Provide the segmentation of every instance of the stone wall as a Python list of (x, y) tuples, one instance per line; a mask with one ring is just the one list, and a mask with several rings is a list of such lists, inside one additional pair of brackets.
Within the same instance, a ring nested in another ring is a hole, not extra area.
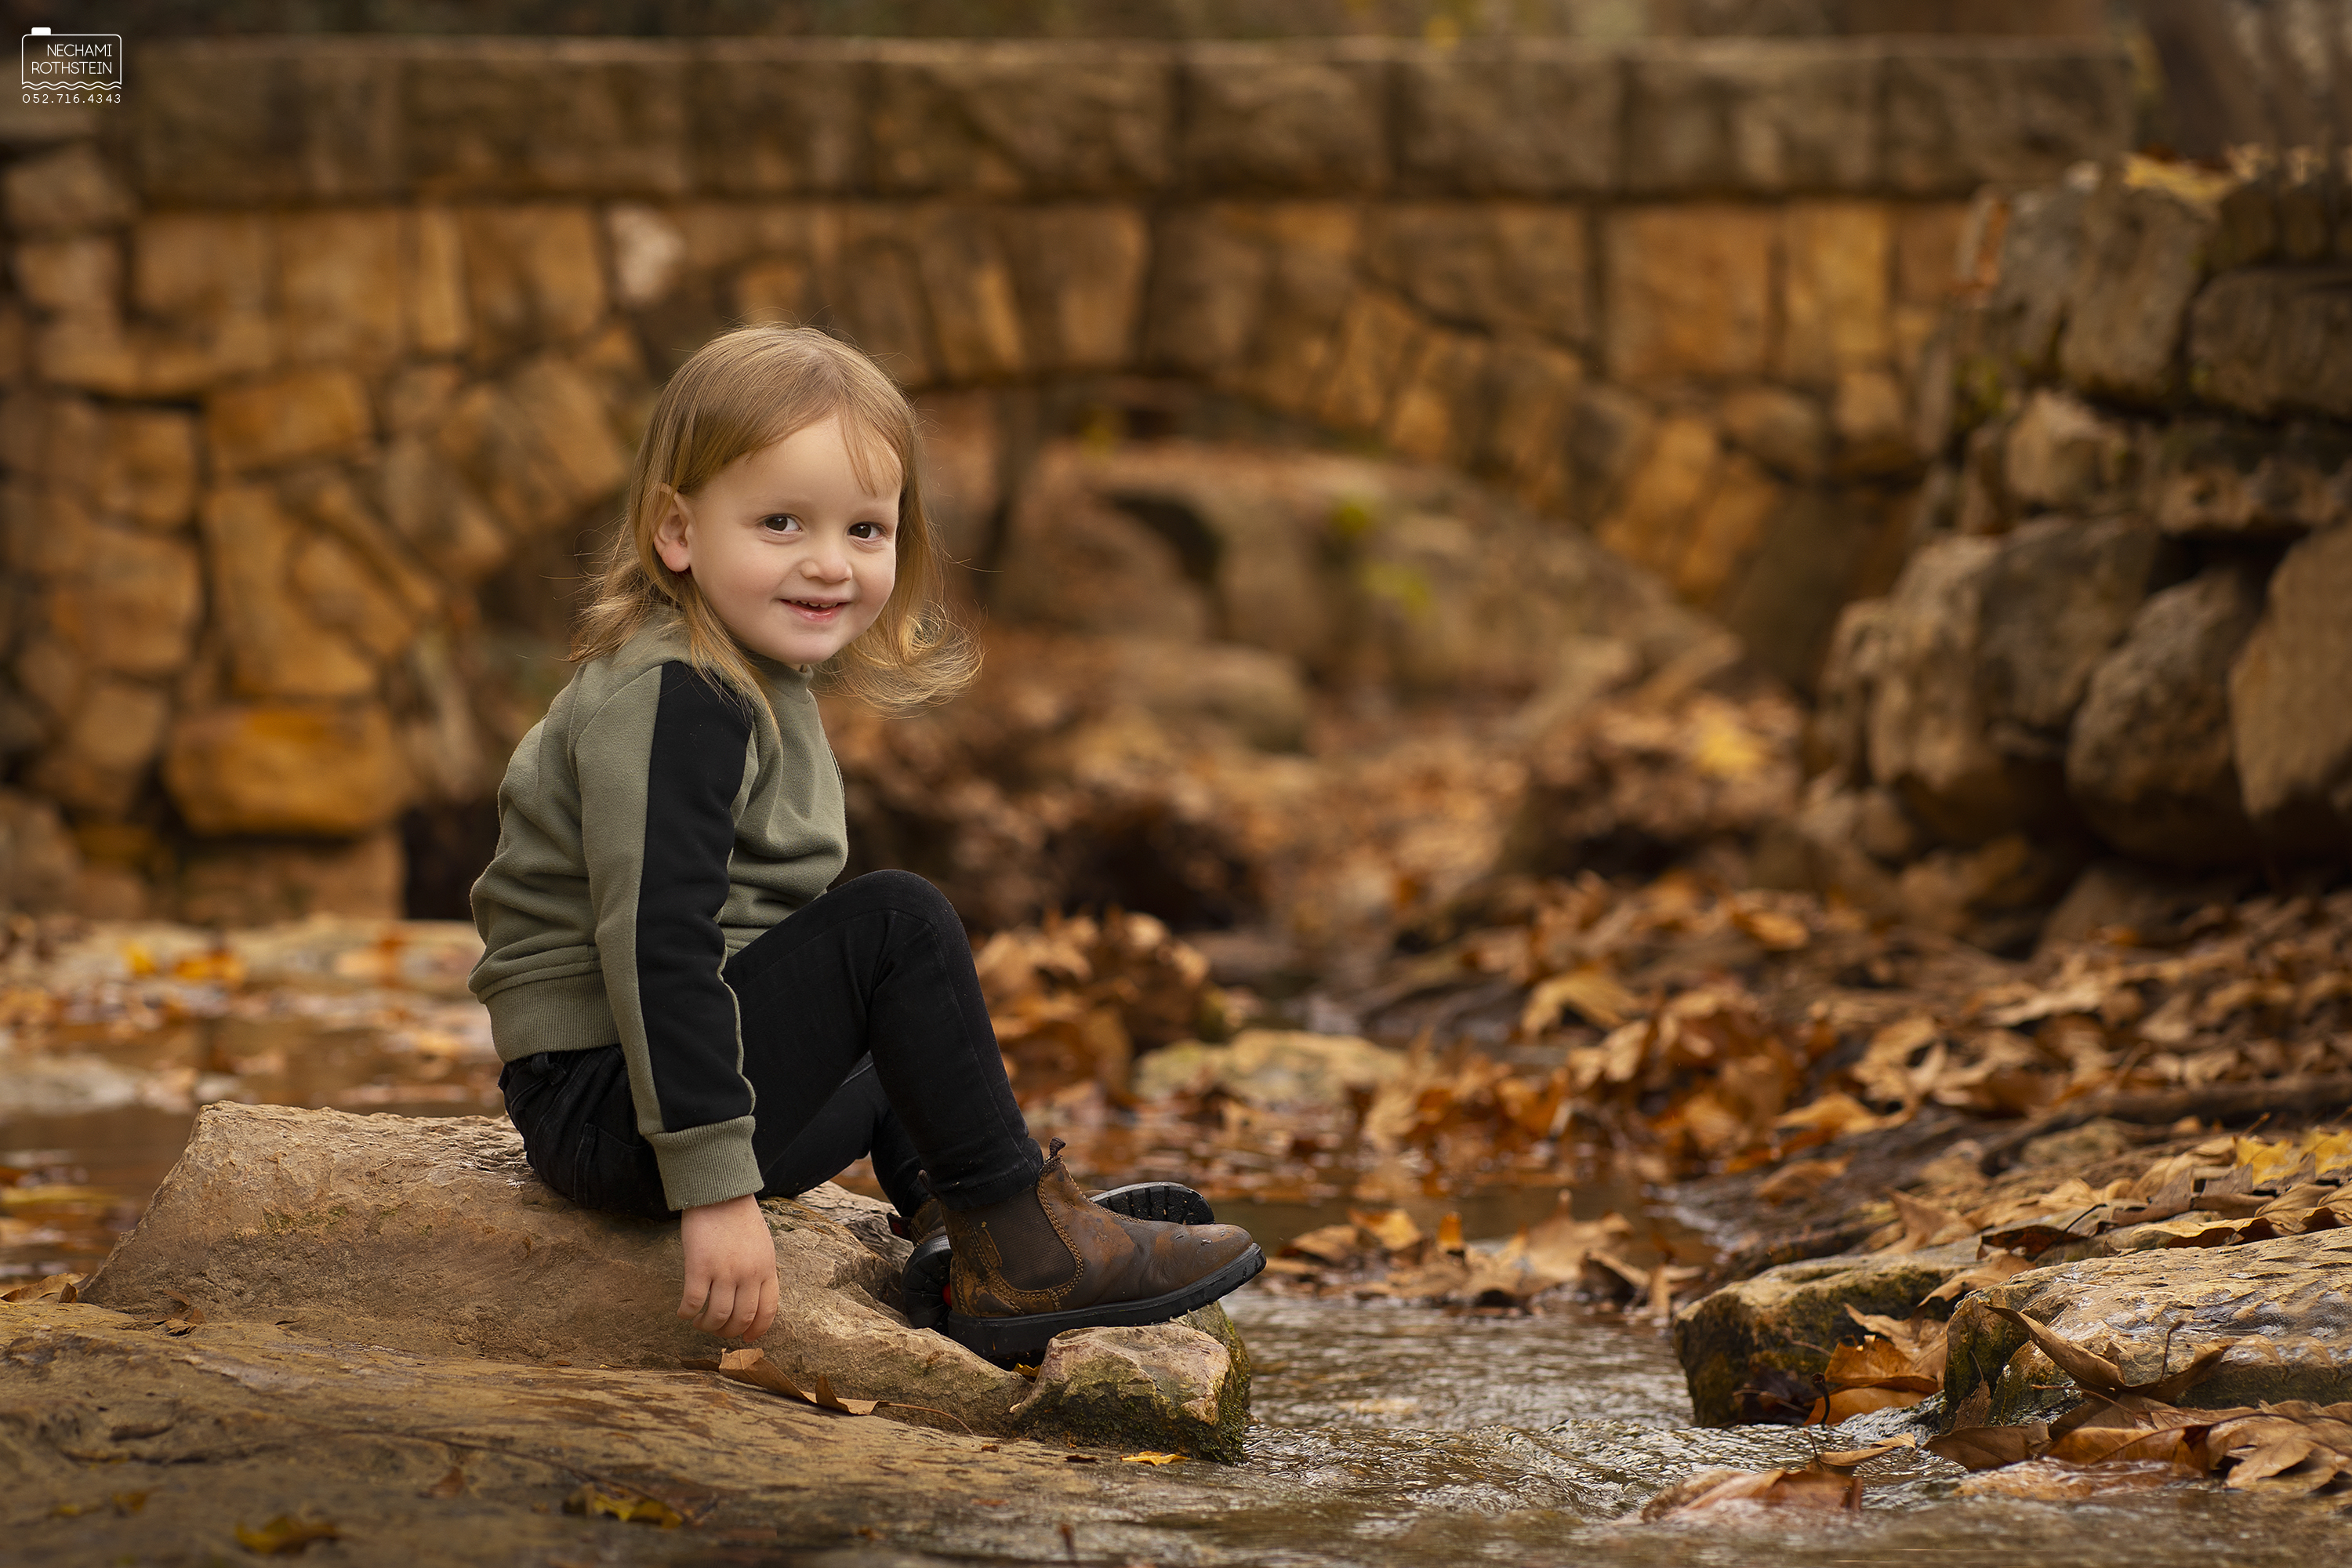
[[(2352, 217), (2335, 163), (2307, 151), (2242, 153), (2232, 172), (2135, 158), (1978, 207), (1979, 276), (1927, 357), (1924, 426), (1946, 454), (1927, 485), (1924, 540), (1889, 595), (1847, 607), (1822, 688), (1819, 776), (1799, 836), (1811, 876), (1869, 904), (1980, 937), (2022, 939), (2089, 858), (2104, 854), (2188, 872), (2255, 867), (2291, 883), (2352, 848)], [(2074, 924), (2126, 914), (2109, 869), (2084, 884)]]
[(1921, 465), (1907, 386), (1937, 321), (1974, 191), (2039, 181), (2124, 145), (2134, 112), (2125, 61), (2094, 46), (1955, 41), (1429, 47), (1360, 41), (1278, 46), (314, 39), (157, 44), (135, 50), (120, 110), (6, 109), (9, 292), (0, 302), (7, 580), (0, 727), (17, 901), (222, 919), (398, 900), (403, 812), (482, 799), (561, 667), (502, 656), (561, 637), (560, 577), (610, 510), (652, 389), (686, 351), (734, 320), (828, 322), (877, 353), (928, 405), (947, 520), (961, 553), (984, 562), (1034, 443), (1073, 427), (1108, 437), (1202, 408), (1473, 471), (1661, 574), (1797, 683), (1811, 681), (1839, 605), (1893, 578)]

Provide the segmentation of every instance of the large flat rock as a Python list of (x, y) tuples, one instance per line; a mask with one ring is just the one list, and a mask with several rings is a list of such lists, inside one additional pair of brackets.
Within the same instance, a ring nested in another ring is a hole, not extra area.
[(2118, 1367), (2135, 1384), (2153, 1382), (2217, 1342), (2235, 1342), (2211, 1375), (2188, 1391), (2178, 1403), (2195, 1408), (2221, 1408), (2296, 1399), (2329, 1404), (2352, 1398), (2352, 1230), (2338, 1229), (2230, 1247), (2163, 1248), (2033, 1269), (1963, 1299), (1951, 1319), (1945, 1384), (1947, 1408), (1957, 1408), (1982, 1381), (1994, 1381), (1993, 1419), (2035, 1419), (2047, 1402), (2033, 1388), (2066, 1383), (2018, 1327), (1990, 1310), (1994, 1305), (2016, 1310), (2067, 1339), (2095, 1349), (2112, 1336)]
[[(175, 1297), (217, 1321), (263, 1321), (307, 1336), (361, 1342), (420, 1354), (529, 1363), (671, 1370), (719, 1353), (721, 1342), (676, 1319), (682, 1259), (677, 1225), (583, 1211), (542, 1185), (524, 1161), (520, 1138), (505, 1121), (481, 1118), (418, 1119), (225, 1103), (208, 1107), (146, 1215), (84, 1289), (85, 1300), (124, 1310), (169, 1313)], [(804, 1388), (823, 1376), (841, 1396), (885, 1401), (881, 1412), (905, 1420), (998, 1433), (1085, 1426), (1101, 1440), (1186, 1452), (1230, 1454), (1247, 1404), (1247, 1364), (1219, 1308), (1159, 1329), (1151, 1345), (1124, 1345), (1118, 1352), (1157, 1365), (1178, 1396), (1142, 1404), (1032, 1381), (990, 1364), (939, 1333), (909, 1328), (897, 1308), (898, 1278), (908, 1245), (888, 1233), (886, 1205), (825, 1184), (799, 1198), (764, 1204), (778, 1254), (780, 1311), (761, 1349)], [(1140, 1331), (1088, 1331), (1116, 1340)]]

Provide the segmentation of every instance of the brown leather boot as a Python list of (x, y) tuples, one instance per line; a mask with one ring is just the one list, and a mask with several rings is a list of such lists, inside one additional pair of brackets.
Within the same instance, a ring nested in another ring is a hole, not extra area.
[(948, 1333), (984, 1358), (1007, 1365), (1037, 1361), (1054, 1334), (1074, 1328), (1146, 1324), (1167, 1321), (1228, 1294), (1264, 1268), (1264, 1254), (1240, 1226), (1177, 1225), (1128, 1217), (1091, 1202), (1067, 1173), (1057, 1139), (1034, 1188), (1003, 1202), (975, 1210), (946, 1212), (946, 1230), (952, 1250)]

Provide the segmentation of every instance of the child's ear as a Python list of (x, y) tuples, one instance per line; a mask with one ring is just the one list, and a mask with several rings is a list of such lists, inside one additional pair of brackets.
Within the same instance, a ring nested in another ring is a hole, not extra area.
[(690, 571), (690, 552), (689, 520), (683, 500), (675, 489), (664, 487), (661, 492), (664, 510), (654, 529), (653, 542), (656, 554), (672, 573), (683, 575)]

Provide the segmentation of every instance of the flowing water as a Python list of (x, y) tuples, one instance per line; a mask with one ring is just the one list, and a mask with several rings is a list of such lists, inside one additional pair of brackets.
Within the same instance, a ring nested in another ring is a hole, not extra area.
[[(2253, 1497), (2143, 1472), (2106, 1472), (2116, 1484), (2053, 1501), (1970, 1493), (1955, 1466), (1902, 1451), (1866, 1465), (1861, 1510), (1853, 1516), (1736, 1508), (1685, 1521), (1643, 1524), (1638, 1510), (1661, 1489), (1702, 1469), (1791, 1468), (1891, 1427), (1890, 1413), (1826, 1434), (1781, 1428), (1693, 1429), (1680, 1372), (1657, 1323), (1591, 1308), (1519, 1317), (1457, 1315), (1391, 1303), (1298, 1300), (1251, 1288), (1228, 1300), (1255, 1362), (1255, 1421), (1245, 1466), (1112, 1467), (1091, 1510), (1041, 1554), (1056, 1560), (1113, 1564), (1748, 1564), (1930, 1563), (2005, 1568), (2024, 1563), (2161, 1568), (2352, 1561), (2352, 1526), (2335, 1500)], [(45, 1049), (0, 1063), (0, 1278), (94, 1267), (177, 1154), (197, 1100), (236, 1085), (246, 1098), (426, 1114), (496, 1111), (495, 1069), (453, 986), (447, 998), (353, 991), (320, 1016), (317, 1005), (164, 996), (130, 1028), (123, 1001), (79, 1002), (50, 1027)], [(1038, 1561), (1040, 1521), (993, 1532), (929, 1521), (912, 1499), (887, 1549), (845, 1543), (823, 1560), (879, 1563)], [(1508, 1192), (1415, 1210), (1423, 1226), (1457, 1207), (1471, 1236), (1502, 1236), (1549, 1211), (1551, 1193)], [(1345, 1205), (1223, 1205), (1267, 1243), (1344, 1217)], [(687, 1541), (640, 1531), (614, 1540), (623, 1561), (719, 1563)], [(1580, 1193), (1578, 1208), (1642, 1213), (1640, 1193)], [(1649, 1208), (1647, 1232), (1679, 1251), (1670, 1217)], [(382, 966), (425, 960), (386, 949)]]

